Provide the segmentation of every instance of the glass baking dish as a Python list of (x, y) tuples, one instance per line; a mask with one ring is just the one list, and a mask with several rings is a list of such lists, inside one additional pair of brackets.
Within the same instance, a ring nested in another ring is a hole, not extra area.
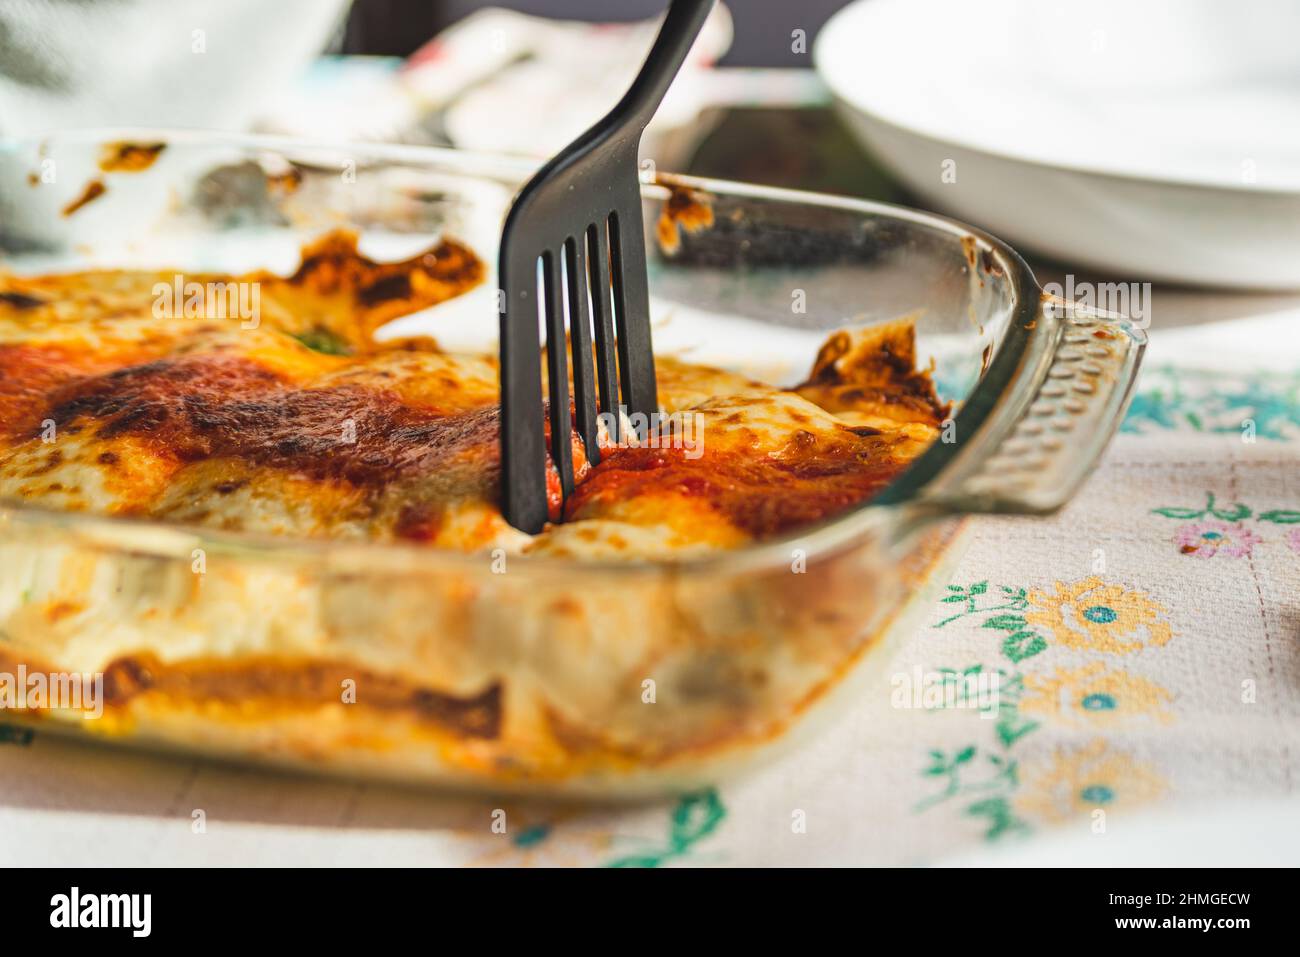
[[(1051, 512), (1081, 484), (1122, 417), (1146, 340), (1130, 323), (1045, 297), (1019, 255), (991, 236), (938, 216), (857, 200), (644, 172), (656, 349), (790, 383), (808, 372), (816, 347), (834, 330), (911, 314), (942, 395), (956, 403), (943, 435), (875, 500), (799, 534), (705, 557), (619, 563), (459, 554), (399, 545), (290, 540), (51, 510), (0, 500), (0, 671), (103, 674), (106, 705), (97, 719), (70, 710), (9, 713), (45, 727), (105, 740), (304, 768), (498, 791), (618, 798), (696, 787), (746, 763), (875, 679), (888, 658), (885, 641), (954, 546), (962, 514)], [(0, 268), (22, 274), (98, 266), (185, 270), (293, 270), (303, 244), (330, 229), (351, 227), (374, 258), (405, 256), (449, 235), (494, 265), (496, 234), (513, 193), (533, 168), (520, 160), (416, 147), (326, 145), (266, 138), (139, 130), (66, 134), (0, 144)], [(394, 328), (432, 332), (445, 347), (491, 347), (496, 320), (492, 283)], [(106, 171), (98, 165), (106, 142), (165, 145), (142, 170)]]

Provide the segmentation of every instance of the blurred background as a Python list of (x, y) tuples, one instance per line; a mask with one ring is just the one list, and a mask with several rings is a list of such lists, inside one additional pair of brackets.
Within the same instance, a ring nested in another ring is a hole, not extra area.
[[(543, 156), (557, 151), (618, 100), (650, 43), (667, 0), (505, 0), (489, 3), (468, 0), (201, 0), (7, 0), (0, 4), (0, 135), (26, 135), (66, 127), (149, 126), (239, 130), (325, 139), (394, 141)], [(642, 151), (662, 168), (887, 198), (902, 196), (875, 168), (830, 111), (830, 96), (811, 68), (816, 33), (846, 0), (730, 0), (717, 9), (651, 129)]]
[[(728, 4), (736, 14), (734, 43), (721, 61), (723, 66), (807, 68), (811, 66), (809, 57), (791, 51), (789, 37), (792, 30), (802, 28), (811, 36), (848, 0), (732, 0)], [(342, 51), (347, 53), (407, 56), (432, 36), (486, 4), (464, 0), (356, 0), (348, 17)], [(661, 0), (505, 0), (495, 6), (538, 16), (601, 22), (626, 22), (658, 16), (665, 6)]]
[[(1300, 286), (1300, 3), (1289, 0), (993, 0), (726, 0), (719, 4), (643, 142), (643, 158), (660, 169), (862, 197), (938, 210), (993, 232), (1029, 255), (1045, 281), (1068, 274), (1272, 294)], [(68, 127), (151, 126), (251, 131), (324, 140), (404, 142), (544, 158), (557, 152), (618, 100), (650, 44), (667, 0), (276, 0), (1, 0), (0, 5), (0, 135), (19, 136)]]

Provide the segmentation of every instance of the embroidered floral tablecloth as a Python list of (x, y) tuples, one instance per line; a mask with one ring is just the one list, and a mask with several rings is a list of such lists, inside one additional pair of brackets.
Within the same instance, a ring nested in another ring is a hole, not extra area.
[[(92, 748), (0, 724), (0, 863), (350, 864), (387, 863), (626, 865), (927, 864), (1058, 834), (1100, 834), (1138, 812), (1206, 806), (1229, 798), (1295, 797), (1300, 773), (1300, 310), (1282, 315), (1162, 331), (1158, 321), (1132, 410), (1097, 473), (1070, 507), (1050, 519), (980, 519), (969, 524), (969, 549), (948, 580), (940, 581), (879, 681), (812, 742), (747, 777), (658, 805), (623, 810), (442, 798), (367, 785), (299, 778)], [(934, 675), (958, 687), (997, 674), (996, 708), (954, 707), (951, 697), (917, 707), (898, 697), (895, 676)]]

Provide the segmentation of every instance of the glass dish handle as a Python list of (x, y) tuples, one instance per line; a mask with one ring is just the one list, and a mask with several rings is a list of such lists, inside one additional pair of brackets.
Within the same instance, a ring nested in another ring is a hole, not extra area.
[(1013, 374), (1002, 397), (952, 471), (950, 479), (921, 499), (948, 511), (971, 513), (1042, 514), (1057, 510), (1071, 498), (1091, 472), (1127, 411), (1147, 339), (1144, 331), (1125, 318), (1043, 294), (1022, 364)]

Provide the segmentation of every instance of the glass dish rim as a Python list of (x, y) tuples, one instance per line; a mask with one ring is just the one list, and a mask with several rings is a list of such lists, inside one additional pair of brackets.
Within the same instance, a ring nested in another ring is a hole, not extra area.
[[(480, 573), (486, 553), (466, 553), (405, 543), (283, 537), (253, 532), (234, 532), (143, 518), (64, 511), (0, 496), (0, 530), (15, 523), (87, 535), (135, 555), (188, 560), (199, 543), (223, 553), (258, 559), (322, 563), (372, 572), (427, 573), (439, 567)], [(978, 382), (952, 418), (957, 434), (977, 436), (1014, 382), (1034, 329), (1041, 293), (1030, 267), (1010, 246), (986, 232), (944, 215), (866, 199), (667, 173), (642, 173), (643, 197), (676, 186), (732, 196), (837, 209), (911, 222), (983, 244), (996, 256), (1011, 285), (1014, 305), (1005, 333)], [(620, 575), (692, 571), (737, 572), (789, 564), (792, 546), (801, 548), (809, 560), (891, 528), (904, 507), (961, 455), (978, 448), (978, 438), (973, 444), (934, 442), (878, 495), (831, 518), (781, 536), (739, 548), (667, 558), (601, 560), (510, 554), (510, 564), (531, 574), (589, 572)], [(352, 143), (294, 137), (174, 128), (134, 127), (91, 127), (0, 138), (0, 154), (66, 141), (81, 146), (127, 141), (151, 141), (269, 152), (321, 150), (355, 159), (431, 165), (485, 179), (521, 184), (541, 163), (529, 157), (408, 144)]]

